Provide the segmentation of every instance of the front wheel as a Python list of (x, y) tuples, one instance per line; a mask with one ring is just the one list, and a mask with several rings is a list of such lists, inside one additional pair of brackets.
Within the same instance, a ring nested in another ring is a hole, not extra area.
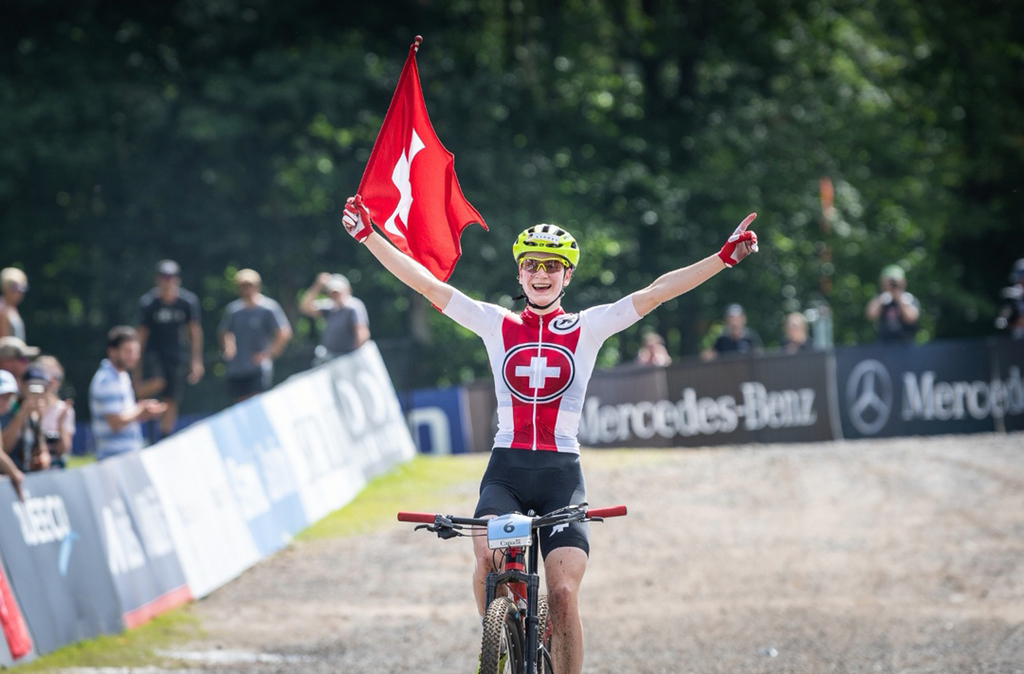
[(517, 674), (523, 671), (523, 635), (518, 619), (518, 613), (513, 602), (508, 597), (500, 597), (491, 602), (484, 618), (480, 666), (480, 674)]
[(551, 664), (550, 650), (551, 640), (551, 630), (548, 599), (546, 595), (541, 595), (538, 599), (538, 637), (537, 670), (538, 674), (553, 674), (553, 668)]

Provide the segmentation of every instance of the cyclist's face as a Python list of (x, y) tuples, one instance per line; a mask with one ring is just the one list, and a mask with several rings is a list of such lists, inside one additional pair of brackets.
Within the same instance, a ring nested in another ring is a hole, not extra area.
[(545, 305), (555, 300), (560, 294), (571, 278), (573, 269), (567, 267), (562, 257), (549, 253), (531, 253), (520, 260), (519, 273), (519, 282), (530, 301), (539, 305)]

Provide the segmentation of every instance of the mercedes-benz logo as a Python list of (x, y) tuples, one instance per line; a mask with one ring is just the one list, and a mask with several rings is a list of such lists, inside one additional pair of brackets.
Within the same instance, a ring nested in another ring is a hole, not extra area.
[(890, 376), (884, 365), (876, 360), (865, 360), (858, 364), (852, 371), (847, 382), (846, 395), (850, 419), (854, 427), (864, 435), (874, 435), (882, 429), (888, 420), (892, 408), (893, 396), (893, 388)]

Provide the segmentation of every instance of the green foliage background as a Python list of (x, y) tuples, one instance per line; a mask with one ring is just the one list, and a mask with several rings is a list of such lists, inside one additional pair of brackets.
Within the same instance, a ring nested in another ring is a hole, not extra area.
[[(167, 256), (182, 263), (184, 283), (202, 298), (210, 375), (186, 399), (186, 410), (224, 405), (213, 335), (237, 268), (249, 266), (263, 273), (266, 293), (283, 303), (299, 334), (279, 368), (281, 376), (307, 365), (317, 329), (296, 314), (297, 297), (320, 270), (346, 272), (369, 311), (372, 328), (400, 389), (458, 382), (487, 374), (482, 344), (408, 293), (340, 229), (340, 206), (356, 187), (414, 34), (426, 37), (418, 57), (426, 102), (437, 133), (454, 155), (463, 189), (491, 229), (468, 228), (452, 283), (478, 297), (509, 304), (516, 290), (509, 250), (514, 235), (536, 221), (562, 223), (581, 239), (584, 258), (566, 303), (570, 311), (617, 298), (714, 251), (743, 215), (756, 210), (762, 254), (648, 316), (644, 324), (608, 342), (603, 365), (632, 357), (645, 327), (665, 333), (674, 356), (693, 355), (728, 301), (740, 301), (767, 343), (778, 343), (783, 313), (827, 302), (834, 312), (837, 343), (867, 342), (873, 334), (861, 315), (883, 265), (900, 262), (924, 310), (922, 339), (988, 335), (1011, 261), (1024, 255), (1020, 216), (1024, 209), (1024, 15), (1018, 2), (711, 0), (399, 0), (378, 3), (248, 0), (177, 0), (165, 2), (10, 0), (0, 27), (0, 265), (24, 268), (32, 287), (22, 307), (31, 341), (64, 360), (81, 397), (102, 352), (102, 334), (113, 324), (136, 321), (138, 297), (149, 287), (154, 262)], [(818, 186), (825, 175), (835, 186), (835, 211), (823, 217)]]

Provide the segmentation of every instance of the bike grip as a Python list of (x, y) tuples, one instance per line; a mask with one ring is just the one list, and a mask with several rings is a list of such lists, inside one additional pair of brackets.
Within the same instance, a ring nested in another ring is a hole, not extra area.
[(433, 513), (409, 512), (399, 512), (397, 516), (398, 521), (407, 522), (413, 522), (431, 524), (435, 522), (436, 515)]
[(599, 517), (603, 518), (623, 516), (627, 515), (627, 507), (623, 505), (591, 509), (587, 511), (587, 517)]

